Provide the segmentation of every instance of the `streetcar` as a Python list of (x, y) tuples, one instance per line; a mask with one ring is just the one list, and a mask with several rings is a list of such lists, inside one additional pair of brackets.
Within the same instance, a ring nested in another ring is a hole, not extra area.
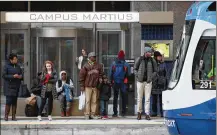
[(173, 67), (167, 90), (163, 91), (163, 105), (165, 125), (167, 126), (168, 131), (170, 135), (216, 135), (216, 1), (210, 1), (208, 2), (194, 2), (191, 6), (187, 11), (183, 28), (183, 32), (181, 37), (180, 44), (177, 50), (176, 57)]

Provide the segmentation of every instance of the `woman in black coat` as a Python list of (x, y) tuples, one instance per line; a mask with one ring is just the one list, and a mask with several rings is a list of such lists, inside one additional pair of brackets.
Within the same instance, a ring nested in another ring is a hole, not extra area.
[(155, 52), (154, 53), (154, 57), (157, 63), (157, 75), (155, 79), (153, 80), (152, 91), (152, 113), (153, 111), (152, 117), (157, 116), (158, 109), (157, 108), (158, 94), (159, 96), (160, 109), (160, 113), (161, 117), (163, 117), (162, 100), (162, 91), (166, 89), (167, 84), (167, 80), (166, 76), (167, 72), (165, 63), (163, 62), (163, 58), (161, 53), (157, 51)]
[(17, 63), (18, 59), (16, 54), (10, 54), (9, 57), (9, 61), (4, 67), (3, 75), (4, 83), (4, 94), (6, 97), (5, 114), (5, 121), (8, 121), (8, 116), (10, 112), (10, 108), (12, 105), (12, 120), (16, 121), (16, 117), (17, 101), (19, 90), (21, 83), (22, 78), (23, 80), (23, 74), (22, 70), (18, 64)]

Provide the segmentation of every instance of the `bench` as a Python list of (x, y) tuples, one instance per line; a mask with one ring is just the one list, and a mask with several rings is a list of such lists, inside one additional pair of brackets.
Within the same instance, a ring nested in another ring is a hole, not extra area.
[[(18, 98), (17, 105), (17, 111), (16, 115), (19, 116), (25, 116), (25, 111), (26, 101), (25, 103), (26, 98)], [(73, 102), (72, 103), (71, 112), (71, 116), (84, 116), (84, 112), (79, 110), (78, 108), (79, 102), (78, 98), (74, 98)], [(58, 100), (54, 100), (53, 103), (53, 107), (52, 116), (59, 116), (61, 115), (60, 106), (60, 102)], [(10, 110), (10, 114), (11, 116), (11, 112)]]

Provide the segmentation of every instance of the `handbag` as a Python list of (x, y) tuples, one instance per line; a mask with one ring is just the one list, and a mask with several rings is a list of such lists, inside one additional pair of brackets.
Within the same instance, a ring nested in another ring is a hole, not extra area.
[(85, 106), (85, 93), (83, 92), (81, 92), (81, 95), (79, 97), (79, 108), (77, 109), (82, 110), (83, 110)]
[(26, 104), (33, 106), (35, 105), (36, 101), (36, 96), (33, 96), (26, 98), (25, 102), (26, 100)]

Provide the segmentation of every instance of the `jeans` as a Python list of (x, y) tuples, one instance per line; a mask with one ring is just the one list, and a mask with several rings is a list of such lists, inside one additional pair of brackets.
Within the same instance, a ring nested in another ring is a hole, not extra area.
[(51, 115), (53, 107), (53, 97), (52, 92), (46, 92), (45, 94), (45, 98), (42, 98), (42, 101), (39, 109), (39, 113), (38, 113), (40, 117), (42, 113), (42, 112), (47, 101), (48, 98), (48, 115)]
[(107, 114), (107, 109), (108, 101), (104, 100), (100, 100), (100, 112), (101, 116), (106, 116)]
[[(152, 107), (153, 115), (157, 115), (158, 113), (158, 94), (153, 94), (152, 97)], [(159, 94), (159, 103), (160, 115), (163, 115), (162, 102), (162, 94)]]
[[(36, 100), (38, 109), (40, 109), (40, 105), (41, 107), (42, 100), (41, 96), (36, 96)], [(44, 112), (48, 112), (45, 110), (47, 110), (48, 100), (47, 98), (44, 109), (43, 110)]]
[(114, 115), (117, 115), (118, 113), (117, 107), (119, 94), (119, 90), (121, 92), (122, 104), (122, 115), (125, 115), (126, 113), (126, 108), (127, 98), (127, 94), (126, 85), (124, 84), (119, 84), (115, 83), (113, 89), (114, 87), (114, 96), (113, 105), (113, 109)]
[(69, 110), (71, 106), (71, 102), (66, 101), (66, 95), (62, 95), (62, 94), (58, 96), (58, 98), (60, 102), (61, 113), (62, 112), (64, 112)]

